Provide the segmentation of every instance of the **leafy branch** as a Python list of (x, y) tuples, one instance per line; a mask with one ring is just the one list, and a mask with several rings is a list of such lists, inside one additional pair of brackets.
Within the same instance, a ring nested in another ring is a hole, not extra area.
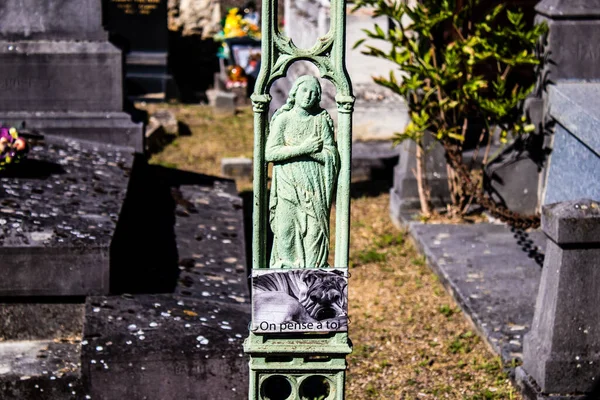
[[(532, 132), (535, 127), (522, 117), (522, 104), (536, 84), (533, 69), (539, 62), (535, 50), (538, 40), (546, 31), (546, 25), (528, 26), (519, 10), (510, 10), (501, 4), (482, 13), (483, 0), (423, 0), (411, 6), (400, 0), (359, 0), (354, 8), (371, 7), (375, 17), (386, 16), (391, 22), (391, 29), (385, 30), (376, 24), (372, 29), (364, 30), (366, 37), (355, 44), (355, 48), (362, 46), (364, 54), (391, 61), (398, 67), (387, 75), (374, 77), (375, 82), (408, 100), (411, 121), (404, 131), (396, 134), (395, 143), (413, 139), (417, 144), (417, 148), (424, 152), (423, 137), (427, 131), (448, 150), (451, 148), (460, 152), (471, 122), (475, 118), (483, 122), (478, 142), (477, 155), (480, 145), (485, 145), (484, 164), (488, 161), (489, 149), (494, 131), (499, 130), (501, 143), (507, 143), (511, 137)], [(481, 171), (471, 171), (459, 182), (453, 179), (449, 181), (453, 195), (453, 212), (463, 214), (475, 195), (466, 190), (467, 183), (472, 190), (482, 190)], [(422, 176), (417, 178), (421, 184), (427, 185), (423, 159), (419, 160)], [(373, 44), (364, 45), (366, 39), (387, 44), (385, 51)], [(428, 198), (421, 199), (422, 212), (429, 213)], [(458, 166), (450, 164), (448, 168), (456, 170)]]

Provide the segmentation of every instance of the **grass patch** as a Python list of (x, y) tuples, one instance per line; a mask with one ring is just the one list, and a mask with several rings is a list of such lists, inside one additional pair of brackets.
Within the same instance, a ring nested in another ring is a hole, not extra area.
[(441, 306), (440, 305), (439, 312), (447, 318), (449, 318), (456, 313), (456, 309), (453, 308), (445, 304)]
[(375, 250), (370, 249), (359, 253), (357, 256), (359, 263), (364, 265), (365, 264), (384, 262), (386, 259), (386, 254), (379, 252)]

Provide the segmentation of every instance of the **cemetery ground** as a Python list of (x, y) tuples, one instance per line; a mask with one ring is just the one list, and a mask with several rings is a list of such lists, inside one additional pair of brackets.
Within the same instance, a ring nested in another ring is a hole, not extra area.
[[(350, 265), (350, 335), (355, 350), (348, 358), (348, 370), (346, 392), (348, 399), (520, 399), (518, 392), (512, 387), (499, 357), (492, 353), (460, 311), (459, 307), (428, 267), (410, 240), (408, 233), (395, 227), (389, 217), (389, 181), (365, 181), (353, 183)], [(167, 108), (175, 113), (180, 124), (180, 135), (171, 139), (161, 152), (152, 156), (150, 163), (213, 175), (220, 175), (220, 160), (224, 157), (252, 157), (253, 137), (252, 112), (250, 108), (239, 109), (235, 116), (215, 113), (209, 106), (153, 105), (144, 106), (151, 113), (159, 108)], [(236, 182), (242, 196), (247, 198), (251, 190), (251, 180), (242, 178)]]

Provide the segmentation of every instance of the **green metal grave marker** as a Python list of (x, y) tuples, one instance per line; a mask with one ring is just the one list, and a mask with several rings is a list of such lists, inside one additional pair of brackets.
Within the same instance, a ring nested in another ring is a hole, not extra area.
[[(331, 29), (309, 49), (300, 49), (277, 29), (277, 0), (263, 1), (262, 20), (262, 67), (251, 98), (253, 103), (255, 144), (254, 153), (253, 276), (253, 319), (251, 331), (244, 345), (245, 352), (250, 355), (250, 382), (249, 399), (260, 400), (306, 399), (339, 400), (344, 398), (345, 358), (351, 351), (347, 330), (347, 276), (349, 245), (352, 116), (354, 99), (349, 78), (345, 66), (345, 0), (331, 0)], [(292, 63), (301, 60), (311, 61), (319, 69), (321, 77), (331, 81), (335, 87), (338, 117), (336, 141), (332, 117), (320, 107), (321, 88), (317, 78), (308, 76), (298, 77), (289, 94), (287, 102), (267, 121), (270, 99), (269, 90), (275, 80), (284, 76)], [(335, 260), (333, 267), (329, 265), (330, 237), (329, 216), (334, 200), (336, 205)], [(267, 168), (269, 163), (274, 163), (270, 195), (267, 197)], [(275, 238), (267, 260), (267, 223), (271, 228)]]

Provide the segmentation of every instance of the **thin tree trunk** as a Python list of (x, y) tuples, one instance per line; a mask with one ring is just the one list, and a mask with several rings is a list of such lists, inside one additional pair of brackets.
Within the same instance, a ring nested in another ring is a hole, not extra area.
[(451, 205), (449, 208), (454, 215), (454, 211), (458, 204), (458, 197), (456, 177), (455, 172), (450, 163), (446, 163), (447, 173), (447, 179), (449, 187), (451, 198)]
[(426, 173), (425, 157), (421, 142), (420, 141), (416, 143), (416, 176), (418, 188), (418, 191), (421, 209), (421, 213), (425, 216), (431, 215), (430, 196), (430, 191)]

